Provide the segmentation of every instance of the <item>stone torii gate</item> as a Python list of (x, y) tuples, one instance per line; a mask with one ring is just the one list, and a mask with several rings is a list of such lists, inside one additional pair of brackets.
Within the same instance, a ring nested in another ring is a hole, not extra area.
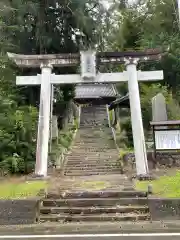
[[(161, 52), (158, 50), (150, 50), (152, 51), (140, 52), (131, 52), (109, 53), (97, 53), (93, 51), (82, 52), (79, 54), (68, 54), (46, 55), (23, 55), (8, 53), (9, 58), (13, 60), (19, 67), (24, 67), (28, 68), (39, 67), (41, 68), (41, 74), (36, 76), (17, 76), (16, 81), (17, 85), (41, 85), (39, 117), (37, 142), (36, 159), (35, 176), (47, 177), (48, 155), (49, 128), (50, 122), (51, 89), (51, 85), (58, 84), (70, 84), (95, 83), (107, 83), (128, 82), (129, 96), (130, 100), (131, 116), (136, 165), (137, 172), (137, 176), (144, 176), (148, 175), (148, 170), (146, 150), (142, 118), (140, 101), (138, 81), (154, 81), (163, 79), (163, 71), (149, 71), (145, 72), (137, 71), (137, 66), (138, 62), (142, 62), (159, 60), (161, 56)], [(126, 68), (126, 71), (119, 73), (97, 73), (96, 68), (96, 59), (99, 64), (105, 64), (109, 63), (118, 64), (125, 64)], [(52, 67), (76, 66), (80, 64), (81, 62), (81, 74), (59, 75), (52, 74)]]

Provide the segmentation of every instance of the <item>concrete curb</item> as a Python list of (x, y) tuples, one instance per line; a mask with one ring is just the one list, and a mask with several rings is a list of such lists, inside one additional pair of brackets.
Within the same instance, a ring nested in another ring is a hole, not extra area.
[(26, 234), (30, 235), (35, 234), (83, 234), (93, 233), (91, 234), (100, 233), (162, 233), (160, 232), (166, 233), (170, 232), (171, 233), (175, 233), (180, 232), (180, 221), (172, 222), (161, 222), (157, 221), (159, 222), (137, 222), (131, 223), (133, 222), (121, 223), (114, 223), (110, 222), (102, 224), (96, 223), (87, 224), (83, 223), (75, 224), (52, 224), (50, 223), (33, 225), (9, 226), (0, 227), (0, 235), (8, 234), (12, 235), (17, 234)]
[(149, 208), (152, 221), (179, 221), (180, 219), (180, 199), (178, 198), (160, 198), (148, 196), (147, 200)]

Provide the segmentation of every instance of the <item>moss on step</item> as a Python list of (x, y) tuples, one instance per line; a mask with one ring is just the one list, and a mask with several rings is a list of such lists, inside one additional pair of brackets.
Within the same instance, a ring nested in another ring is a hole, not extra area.
[(86, 190), (100, 190), (110, 187), (110, 184), (106, 181), (84, 181), (80, 183), (80, 187), (84, 188)]

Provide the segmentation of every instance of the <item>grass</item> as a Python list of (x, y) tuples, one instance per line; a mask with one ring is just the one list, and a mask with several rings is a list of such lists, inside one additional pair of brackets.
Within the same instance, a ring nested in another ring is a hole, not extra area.
[(136, 183), (136, 189), (139, 190), (147, 191), (148, 185), (151, 184), (153, 189), (153, 195), (160, 197), (176, 198), (180, 198), (180, 172), (177, 171), (175, 175), (173, 176), (163, 176), (156, 180), (150, 181), (144, 181), (146, 182), (138, 181)]
[(45, 181), (34, 181), (30, 182), (18, 182), (14, 183), (10, 182), (11, 183), (5, 182), (0, 183), (0, 199), (24, 199), (37, 196), (40, 190), (42, 189), (46, 189), (47, 185), (47, 182)]

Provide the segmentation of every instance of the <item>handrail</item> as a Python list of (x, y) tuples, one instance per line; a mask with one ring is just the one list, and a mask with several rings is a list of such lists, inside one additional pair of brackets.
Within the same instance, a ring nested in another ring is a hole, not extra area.
[(109, 108), (107, 104), (106, 106), (107, 115), (108, 119), (108, 124), (110, 128), (111, 126), (111, 125), (109, 113)]
[(108, 118), (108, 124), (111, 129), (112, 135), (117, 149), (119, 150), (119, 148), (117, 144), (116, 132), (115, 131), (114, 127), (112, 126), (111, 125), (109, 113), (109, 109), (108, 105), (106, 105), (106, 109)]
[(115, 127), (111, 127), (111, 129), (114, 141), (117, 149), (120, 150), (120, 148), (119, 148), (117, 143), (116, 132), (114, 128)]

